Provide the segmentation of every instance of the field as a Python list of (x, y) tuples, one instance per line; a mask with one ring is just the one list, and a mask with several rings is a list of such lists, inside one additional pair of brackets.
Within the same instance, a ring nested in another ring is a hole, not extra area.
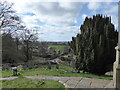
[(2, 80), (2, 88), (64, 88), (64, 85), (57, 81), (52, 80), (40, 79), (29, 79), (21, 77), (18, 78), (13, 80)]
[[(53, 64), (52, 69), (48, 70), (48, 66), (42, 66), (38, 68), (34, 69), (21, 71), (19, 72), (21, 76), (28, 76), (41, 75), (56, 76), (68, 76), (72, 77), (70, 76), (83, 77), (94, 78), (103, 79), (112, 80), (112, 76), (100, 76), (87, 73), (81, 73), (83, 72), (79, 73), (75, 73), (71, 72), (72, 70), (72, 68), (67, 66), (59, 66), (59, 69), (56, 69), (56, 66), (54, 65)], [(2, 77), (11, 77), (12, 75), (12, 70), (7, 70), (9, 71), (2, 71)]]
[(49, 45), (49, 47), (52, 47), (56, 50), (64, 50), (65, 47), (69, 47), (65, 45)]

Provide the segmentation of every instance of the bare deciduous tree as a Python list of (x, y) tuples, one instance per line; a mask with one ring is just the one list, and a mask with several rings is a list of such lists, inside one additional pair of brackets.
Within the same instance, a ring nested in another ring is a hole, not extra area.
[(34, 46), (33, 45), (33, 44), (37, 39), (36, 35), (38, 34), (33, 30), (30, 30), (26, 28), (22, 31), (21, 36), (21, 38), (23, 45), (25, 55), (26, 59), (27, 62), (28, 60), (32, 59), (32, 51)]
[[(13, 4), (9, 3), (5, 1), (4, 2), (0, 1), (0, 27), (1, 37), (2, 35), (6, 35), (5, 37), (5, 39), (7, 35), (9, 36), (10, 34), (11, 38), (11, 41), (12, 39), (14, 43), (14, 40), (17, 46), (17, 50), (18, 50), (19, 42), (21, 42), (21, 44), (20, 44), (23, 48), (24, 54), (26, 58), (26, 60), (27, 62), (30, 58), (31, 60), (32, 54), (32, 48), (33, 42), (38, 38), (34, 37), (36, 36), (36, 32), (27, 29), (26, 26), (22, 25), (22, 23), (20, 17), (16, 15), (12, 8)], [(3, 42), (6, 43), (6, 41)], [(4, 55), (6, 53), (5, 51)], [(5, 46), (8, 47), (10, 46)], [(13, 51), (12, 53), (14, 53)], [(11, 47), (10, 48), (11, 50)]]
[(1, 0), (0, 5), (0, 29), (1, 33), (7, 33), (11, 34), (17, 31), (18, 30), (23, 30), (24, 26), (21, 24), (21, 20), (20, 20), (19, 16), (15, 15), (15, 13), (12, 8), (13, 4), (14, 3), (9, 3), (5, 1), (3, 3)]

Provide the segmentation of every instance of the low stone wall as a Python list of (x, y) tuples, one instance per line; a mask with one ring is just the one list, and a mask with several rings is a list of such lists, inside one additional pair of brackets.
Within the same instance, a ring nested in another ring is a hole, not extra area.
[[(37, 63), (37, 64), (32, 63), (28, 64), (30, 63), (24, 64), (22, 63), (21, 65), (20, 63), (15, 65), (16, 66), (18, 67), (20, 65), (22, 66), (23, 70), (26, 70), (40, 67), (46, 65), (48, 65), (48, 61), (44, 61), (46, 62)], [(11, 64), (9, 63), (5, 63), (7, 64), (2, 64), (2, 69), (3, 71), (7, 70), (11, 70)], [(57, 64), (53, 62), (49, 62), (52, 64), (50, 65), (55, 65)]]
[(7, 70), (11, 69), (11, 64), (7, 63), (9, 64), (2, 64), (2, 70)]

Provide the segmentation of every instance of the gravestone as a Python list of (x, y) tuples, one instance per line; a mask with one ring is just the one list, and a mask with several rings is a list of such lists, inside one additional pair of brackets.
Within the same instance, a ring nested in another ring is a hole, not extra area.
[(114, 72), (113, 70), (113, 76), (114, 88), (118, 89), (119, 88), (120, 90), (120, 1), (118, 4), (118, 45), (115, 47), (116, 51), (116, 62), (115, 60), (113, 68)]
[(17, 66), (18, 71), (23, 71), (23, 67), (24, 66), (21, 65)]

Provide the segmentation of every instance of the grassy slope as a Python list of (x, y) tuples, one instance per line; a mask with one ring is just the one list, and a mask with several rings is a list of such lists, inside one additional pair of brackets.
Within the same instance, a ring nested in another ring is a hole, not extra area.
[(2, 80), (2, 88), (64, 88), (64, 85), (60, 83), (57, 81), (52, 80), (40, 79), (29, 79), (21, 77), (18, 78), (13, 80)]
[[(52, 69), (50, 70), (47, 69), (47, 66), (42, 66), (44, 67), (29, 70), (22, 71), (20, 72), (22, 76), (29, 76), (38, 75), (42, 75), (57, 76), (75, 76), (79, 77), (77, 76), (82, 77), (94, 78), (103, 79), (107, 79), (111, 80), (112, 78), (113, 77), (103, 76), (99, 76), (91, 74), (83, 73), (74, 73), (70, 72), (72, 71), (72, 68), (70, 67), (64, 66), (60, 66), (60, 68), (58, 69), (55, 68), (55, 66), (52, 66)], [(8, 71), (2, 71), (3, 78), (4, 77), (8, 77), (12, 76), (12, 71), (10, 70)]]

